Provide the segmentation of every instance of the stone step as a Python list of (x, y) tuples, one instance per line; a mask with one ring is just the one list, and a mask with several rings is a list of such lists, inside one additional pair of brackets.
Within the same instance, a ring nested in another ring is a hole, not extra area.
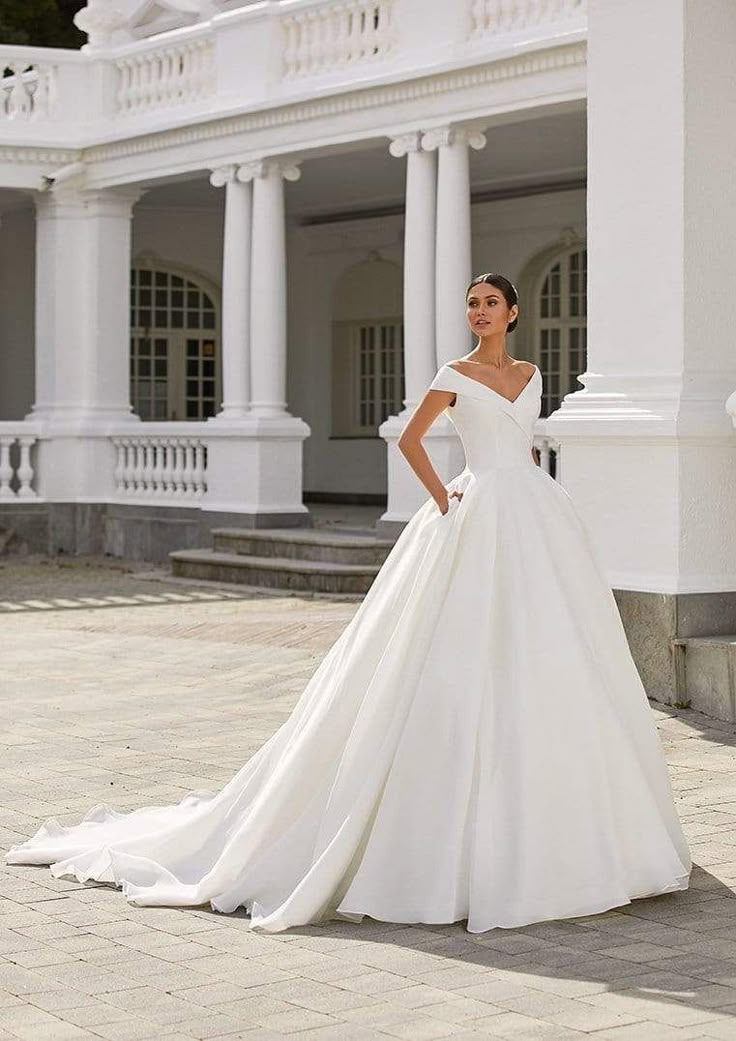
[(213, 530), (214, 549), (219, 552), (267, 558), (285, 558), (294, 560), (327, 562), (357, 565), (382, 565), (394, 543), (390, 540), (377, 538), (369, 532), (358, 534), (321, 530), (219, 528)]
[(203, 549), (173, 551), (169, 555), (173, 576), (256, 586), (289, 591), (359, 594), (367, 592), (380, 568), (379, 564), (354, 564), (270, 556), (251, 555)]
[(715, 719), (736, 722), (736, 634), (679, 638), (672, 641), (675, 657), (677, 694), (675, 704), (688, 706)]

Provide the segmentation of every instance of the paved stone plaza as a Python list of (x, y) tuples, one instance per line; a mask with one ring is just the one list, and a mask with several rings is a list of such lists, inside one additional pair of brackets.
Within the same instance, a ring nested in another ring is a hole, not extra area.
[[(46, 868), (0, 867), (0, 1041), (184, 1041), (190, 1039), (337, 1041), (472, 1039), (569, 1039), (587, 1036), (614, 1041), (736, 1037), (736, 786), (733, 727), (685, 711), (652, 705), (696, 865), (689, 891), (634, 903), (598, 916), (469, 935), (461, 923), (444, 926), (406, 926), (370, 921), (302, 927), (269, 936), (250, 932), (244, 914), (222, 915), (207, 910), (134, 908), (115, 888), (54, 880)], [(140, 576), (133, 567), (101, 561), (32, 561), (0, 562), (2, 754), (0, 758), (0, 843), (4, 849), (31, 833), (48, 815), (70, 824), (101, 801), (119, 810), (179, 800), (189, 789), (219, 789), (286, 717), (308, 678), (356, 608), (356, 599), (281, 595), (170, 582), (163, 571)]]

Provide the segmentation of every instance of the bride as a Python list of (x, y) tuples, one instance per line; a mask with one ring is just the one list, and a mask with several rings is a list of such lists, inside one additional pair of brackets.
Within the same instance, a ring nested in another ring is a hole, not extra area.
[[(177, 805), (147, 806), (126, 814), (98, 804), (79, 823), (68, 827), (48, 819), (30, 839), (5, 854), (11, 864), (50, 864), (54, 876), (115, 884), (133, 905), (209, 906), (222, 913), (245, 907), (251, 927), (270, 933), (309, 922), (371, 918), (400, 923), (466, 923), (469, 933), (599, 913), (639, 898), (688, 888), (692, 860), (678, 818), (658, 733), (598, 554), (566, 490), (536, 464), (532, 432), (541, 408), (542, 374), (536, 366), (506, 354), (506, 334), (517, 323), (518, 299), (514, 285), (498, 274), (475, 277), (466, 294), (467, 321), (479, 342), (468, 355), (440, 367), (401, 435), (399, 447), (430, 495), (402, 531), (367, 594), (308, 682), (289, 717), (219, 792), (190, 792)], [(439, 479), (420, 440), (440, 412), (446, 411), (462, 440), (467, 466), (445, 486)]]

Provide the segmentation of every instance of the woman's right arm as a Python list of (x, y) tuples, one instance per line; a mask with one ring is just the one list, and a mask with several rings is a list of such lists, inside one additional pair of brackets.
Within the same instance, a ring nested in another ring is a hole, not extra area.
[(445, 514), (449, 508), (447, 491), (445, 486), (434, 469), (428, 455), (421, 442), (423, 436), (438, 416), (455, 399), (455, 394), (450, 391), (433, 389), (427, 390), (410, 417), (397, 441), (397, 446), (404, 456), (412, 469), (437, 504), (441, 512)]

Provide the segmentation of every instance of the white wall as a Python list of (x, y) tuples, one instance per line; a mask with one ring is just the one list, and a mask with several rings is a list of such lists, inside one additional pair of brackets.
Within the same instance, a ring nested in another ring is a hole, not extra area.
[(194, 273), (199, 272), (220, 287), (221, 282), (222, 218), (220, 208), (170, 208), (148, 209), (141, 203), (135, 207), (132, 234), (132, 254), (134, 259), (140, 251), (155, 253), (163, 263), (190, 268)]

